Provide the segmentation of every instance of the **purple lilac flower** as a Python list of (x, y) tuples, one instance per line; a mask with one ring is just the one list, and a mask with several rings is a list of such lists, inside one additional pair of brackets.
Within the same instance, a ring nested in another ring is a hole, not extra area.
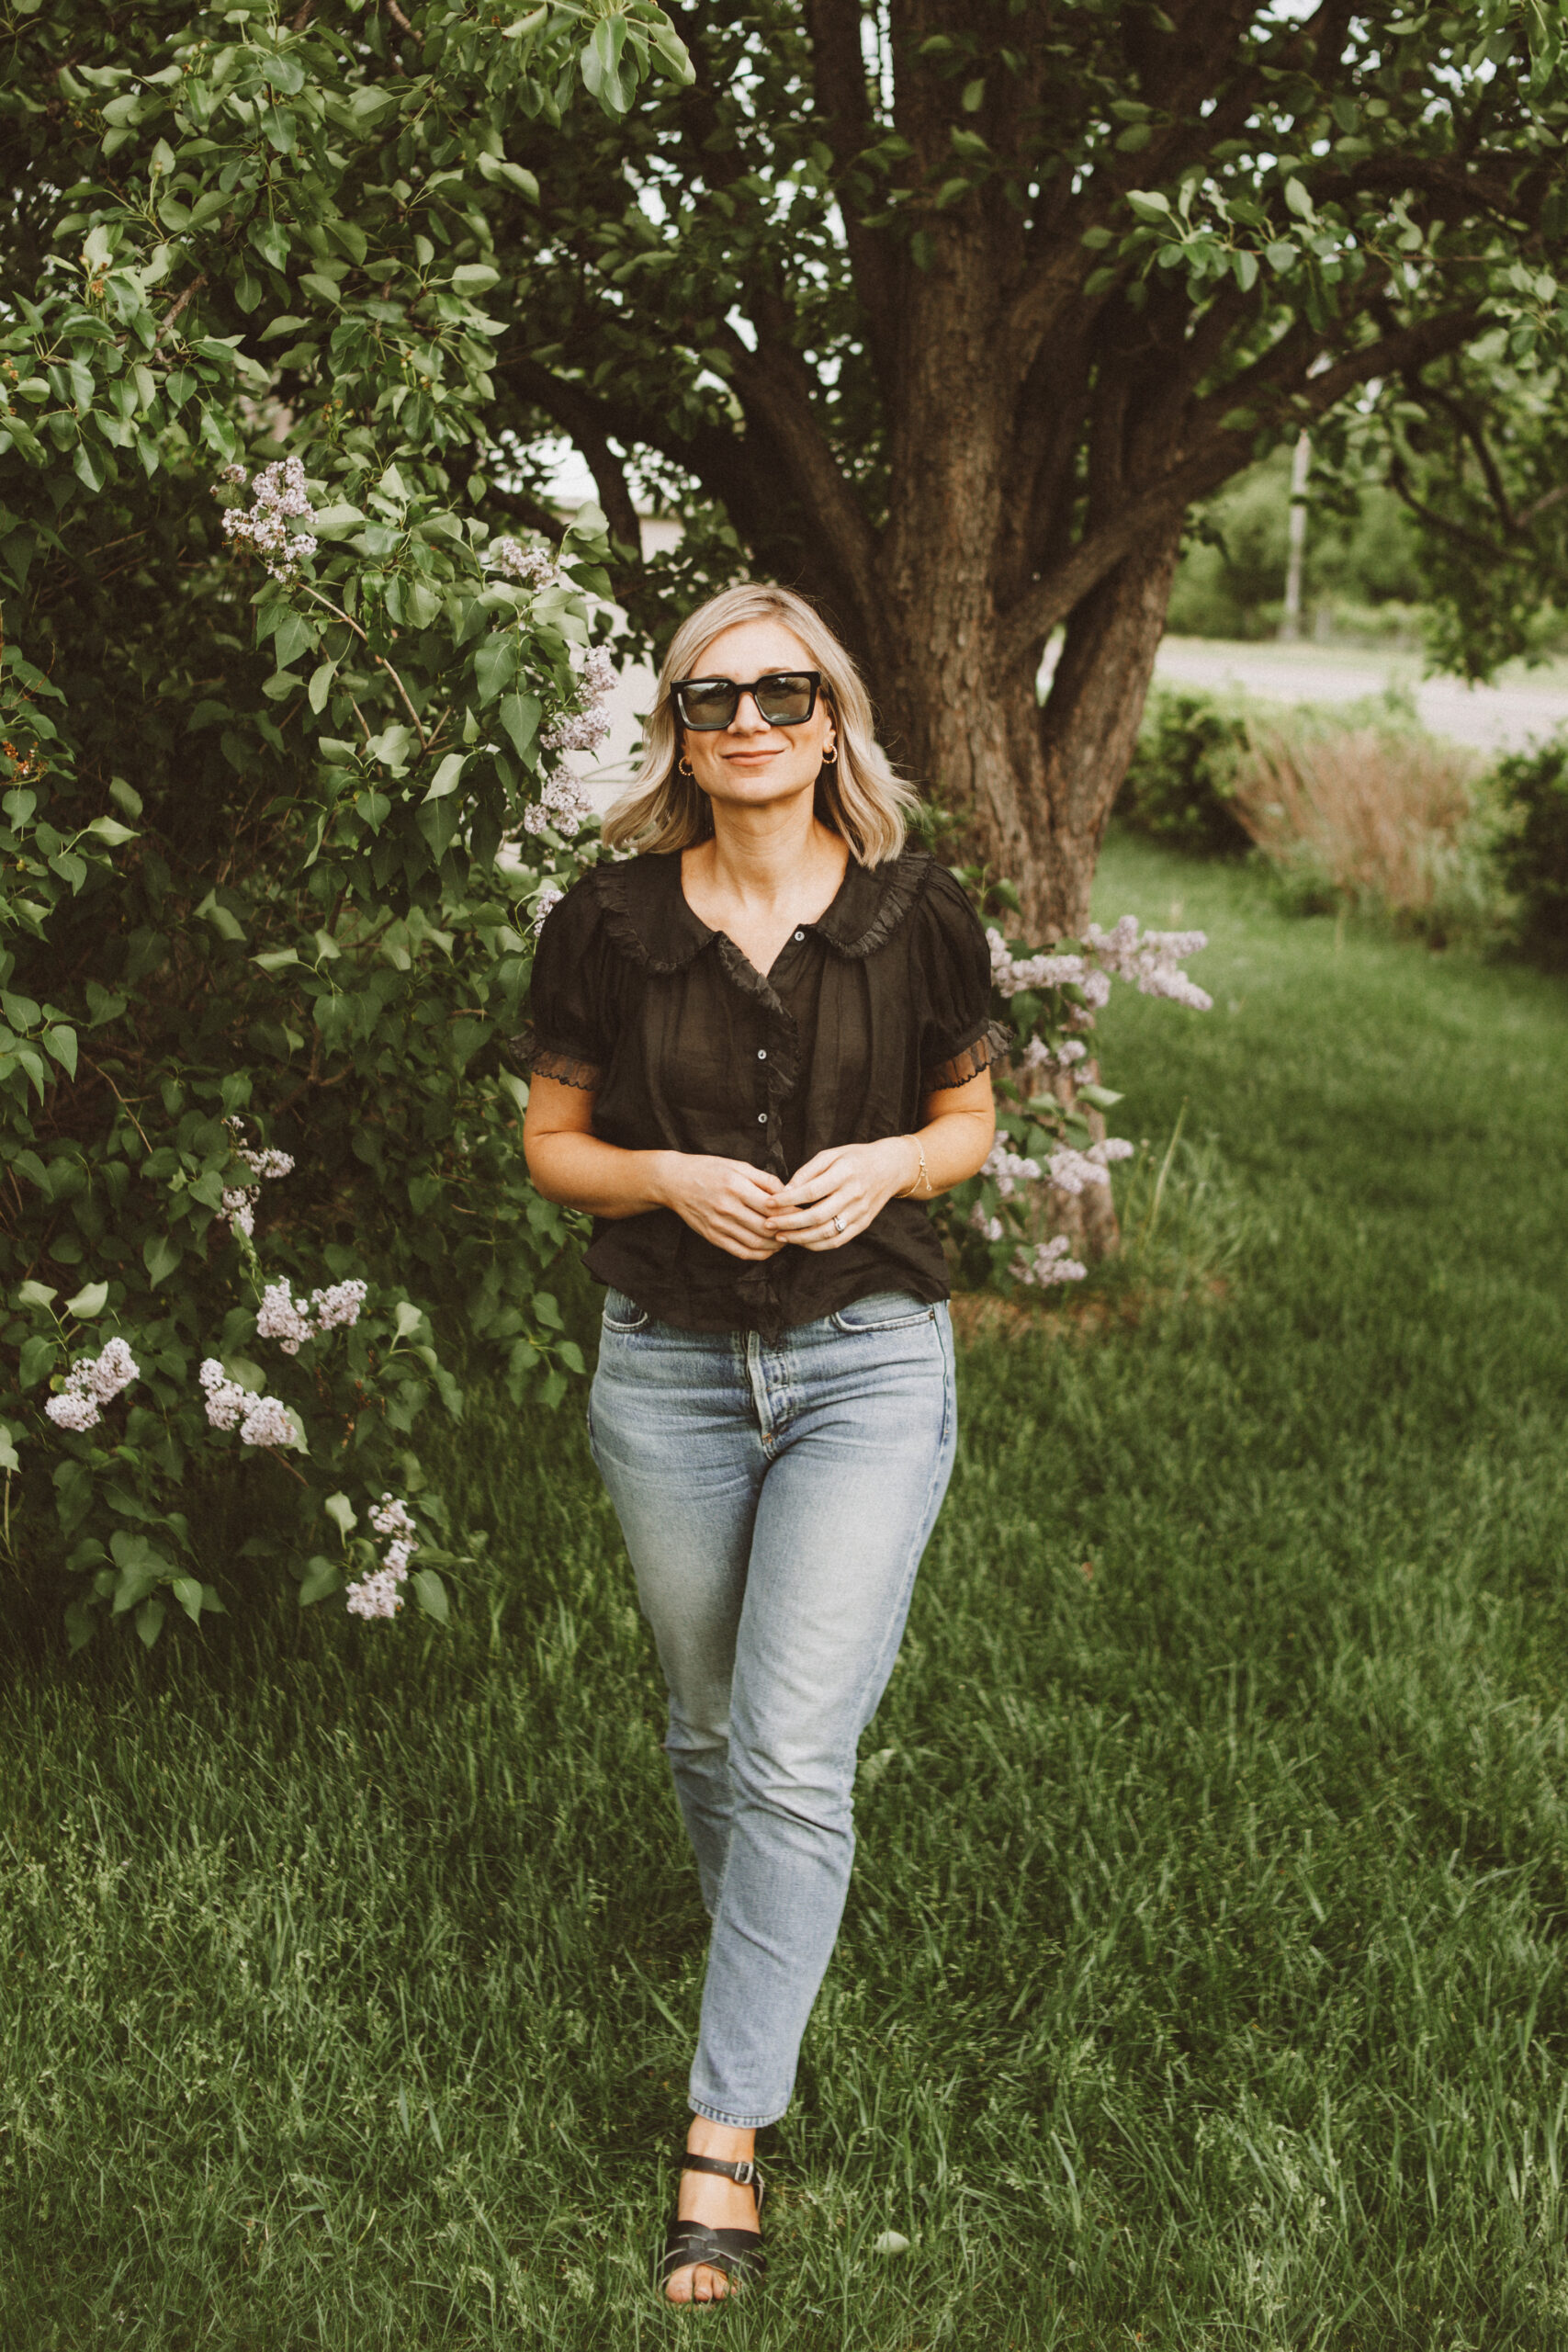
[[(305, 533), (289, 531), (288, 524), (310, 514), (310, 506), (303, 464), (294, 456), (264, 468), (252, 485), (252, 504), (248, 511), (231, 507), (222, 516), (223, 532), (238, 545), (248, 545), (261, 557), (271, 578), (283, 582), (295, 577), (299, 562), (317, 552), (318, 540)], [(223, 469), (220, 479), (241, 489), (245, 485), (244, 469), (231, 466)]]
[(542, 589), (554, 583), (558, 576), (549, 550), (542, 545), (528, 545), (512, 536), (502, 536), (491, 542), (485, 559), (488, 567), (513, 583)]

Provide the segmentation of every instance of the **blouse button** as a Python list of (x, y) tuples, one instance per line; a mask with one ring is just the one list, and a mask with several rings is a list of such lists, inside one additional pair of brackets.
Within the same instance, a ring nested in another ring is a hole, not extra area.
[(758, 1048), (757, 1057), (761, 1060), (766, 1061), (767, 1057), (767, 1053), (765, 1048)]
[(764, 1112), (758, 1113), (758, 1124), (766, 1124), (768, 1114)]
[(805, 933), (803, 929), (797, 929), (794, 934), (795, 941), (799, 942), (804, 940)]

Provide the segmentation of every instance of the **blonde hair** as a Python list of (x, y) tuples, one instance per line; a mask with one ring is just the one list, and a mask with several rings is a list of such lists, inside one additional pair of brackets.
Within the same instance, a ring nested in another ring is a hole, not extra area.
[(855, 860), (868, 866), (897, 855), (905, 844), (908, 813), (919, 804), (915, 791), (898, 777), (876, 740), (871, 704), (853, 661), (813, 606), (798, 594), (771, 582), (741, 582), (711, 598), (679, 625), (660, 668), (656, 703), (647, 723), (641, 765), (626, 794), (604, 819), (603, 837), (609, 846), (644, 852), (674, 852), (699, 842), (713, 830), (708, 800), (693, 777), (680, 773), (681, 729), (670, 690), (672, 682), (692, 674), (705, 647), (731, 627), (754, 620), (780, 621), (798, 638), (821, 674), (822, 693), (836, 722), (838, 760), (823, 765), (817, 785), (818, 814), (845, 839)]

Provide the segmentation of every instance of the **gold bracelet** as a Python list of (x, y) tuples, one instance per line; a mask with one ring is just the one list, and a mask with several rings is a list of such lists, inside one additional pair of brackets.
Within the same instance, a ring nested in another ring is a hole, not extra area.
[(923, 1182), (927, 1198), (934, 1197), (934, 1190), (930, 1178), (923, 1144), (918, 1136), (911, 1135), (905, 1138), (915, 1142), (919, 1155), (919, 1168), (917, 1175), (910, 1184), (898, 1197), (912, 1198)]

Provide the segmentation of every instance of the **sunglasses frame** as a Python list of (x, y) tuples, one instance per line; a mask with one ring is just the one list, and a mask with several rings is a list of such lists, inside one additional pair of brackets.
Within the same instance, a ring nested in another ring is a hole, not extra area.
[[(720, 675), (687, 677), (672, 682), (670, 690), (671, 705), (682, 726), (693, 732), (720, 732), (733, 726), (739, 715), (741, 698), (750, 693), (765, 725), (790, 728), (807, 724), (814, 715), (822, 685), (821, 673), (814, 668), (764, 673), (748, 684)], [(777, 719), (769, 718), (757, 699), (758, 689), (766, 686), (772, 680), (787, 679), (809, 679), (811, 691), (807, 709), (799, 718)], [(688, 719), (681, 697), (689, 687), (721, 685), (734, 689), (736, 695), (735, 707), (729, 718), (716, 725), (696, 723)]]

